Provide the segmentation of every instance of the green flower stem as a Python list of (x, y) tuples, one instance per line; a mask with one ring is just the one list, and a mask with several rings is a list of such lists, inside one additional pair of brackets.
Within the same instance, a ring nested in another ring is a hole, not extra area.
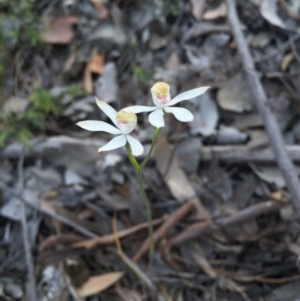
[(153, 136), (152, 141), (152, 142), (149, 153), (148, 154), (142, 163), (141, 162), (140, 168), (143, 169), (145, 165), (146, 165), (150, 158), (156, 142), (159, 136), (162, 129), (163, 128), (157, 128)]
[(142, 176), (142, 169), (138, 169), (137, 172), (138, 181), (140, 189), (144, 202), (146, 209), (147, 216), (148, 222), (148, 229), (150, 238), (150, 242), (149, 253), (150, 261), (152, 261), (152, 257), (154, 253), (155, 244), (154, 243), (153, 233), (152, 216), (151, 208), (150, 203), (146, 194), (144, 187)]
[(126, 147), (126, 148), (128, 155), (128, 157), (131, 163), (135, 169), (137, 173), (137, 175), (139, 186), (146, 209), (147, 216), (150, 241), (149, 253), (150, 261), (152, 260), (152, 256), (154, 252), (155, 245), (153, 235), (153, 233), (152, 216), (150, 203), (146, 194), (142, 177), (142, 171), (145, 166), (149, 160), (153, 151), (156, 142), (158, 138), (161, 131), (161, 128), (157, 128), (154, 134), (149, 152), (143, 162), (139, 165), (139, 164), (136, 160), (132, 154), (132, 152), (129, 144), (127, 142)]
[(129, 144), (128, 141), (125, 146), (128, 154), (128, 157), (131, 163), (136, 170), (137, 172), (140, 168), (140, 166), (133, 155), (132, 156), (132, 152)]

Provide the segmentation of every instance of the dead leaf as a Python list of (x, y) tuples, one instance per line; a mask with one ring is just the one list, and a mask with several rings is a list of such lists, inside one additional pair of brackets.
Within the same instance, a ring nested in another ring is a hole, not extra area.
[(5, 111), (12, 112), (18, 114), (24, 113), (26, 109), (26, 108), (29, 104), (29, 102), (27, 99), (17, 96), (11, 96), (3, 105), (2, 110)]
[(71, 52), (64, 65), (63, 71), (64, 73), (68, 73), (74, 70), (73, 67), (76, 62), (77, 55), (76, 51), (72, 51), (74, 52)]
[(255, 129), (251, 130), (248, 130), (247, 133), (248, 134), (250, 138), (247, 144), (247, 146), (249, 149), (249, 150), (258, 148), (262, 148), (268, 146), (269, 144), (269, 139), (267, 134), (264, 129)]
[(296, 212), (292, 206), (286, 206), (280, 209), (280, 215), (281, 217), (284, 221), (289, 222), (293, 220), (297, 219), (297, 215)]
[(197, 20), (201, 20), (202, 13), (204, 9), (206, 2), (206, 0), (191, 0), (192, 10), (192, 14)]
[(7, 203), (1, 206), (0, 212), (3, 217), (10, 219), (14, 221), (20, 221), (21, 217), (22, 217), (21, 204), (19, 200), (15, 198), (11, 198)]
[(295, 56), (293, 52), (289, 52), (291, 53), (286, 54), (283, 58), (280, 65), (281, 70), (284, 72), (286, 71), (291, 63), (295, 58)]
[(170, 56), (166, 64), (167, 68), (171, 70), (178, 70), (179, 66), (180, 66), (180, 62), (179, 57), (177, 51), (173, 51)]
[(230, 126), (220, 125), (220, 127), (216, 135), (216, 140), (218, 144), (241, 144), (247, 141), (248, 135), (245, 133), (241, 132), (237, 129), (233, 127)]
[(260, 32), (256, 34), (250, 34), (248, 40), (249, 45), (255, 48), (265, 48), (271, 42), (272, 38), (272, 37), (269, 33), (265, 32)]
[(275, 0), (262, 0), (260, 7), (260, 11), (262, 16), (270, 23), (275, 26), (285, 29), (291, 29), (287, 27), (287, 26), (278, 15), (277, 1)]
[(227, 13), (227, 8), (225, 2), (222, 2), (218, 7), (212, 10), (210, 10), (204, 13), (202, 17), (205, 20), (212, 20), (217, 19), (222, 17), (226, 17)]
[(95, 91), (96, 97), (108, 103), (112, 102), (117, 100), (119, 88), (117, 80), (117, 70), (116, 66), (114, 62), (110, 62), (106, 64), (105, 65), (104, 70), (102, 76), (98, 78), (95, 84)]
[(217, 99), (218, 103), (222, 109), (237, 112), (251, 111), (253, 107), (252, 94), (251, 90), (250, 90), (248, 82), (244, 78), (243, 74), (237, 73), (232, 77), (227, 80), (217, 94)]
[(116, 291), (118, 295), (122, 300), (127, 301), (142, 301), (143, 299), (141, 295), (137, 292), (136, 291), (123, 288), (117, 288)]
[(197, 194), (186, 175), (180, 167), (177, 157), (172, 153), (171, 148), (167, 141), (165, 137), (158, 139), (158, 141), (154, 152), (154, 156), (156, 160), (156, 164), (159, 171), (169, 188), (174, 197), (179, 201), (182, 202), (188, 199), (192, 199), (198, 211), (198, 218), (203, 219), (209, 218), (209, 214), (202, 204), (200, 200), (196, 196)]
[(208, 275), (214, 279), (218, 279), (219, 285), (222, 289), (222, 286), (230, 291), (234, 291), (239, 293), (243, 296), (245, 300), (250, 301), (250, 300), (246, 295), (244, 292), (244, 288), (240, 286), (232, 280), (226, 278), (222, 276), (218, 276), (217, 272), (209, 262), (207, 258), (206, 257), (204, 252), (199, 244), (194, 244), (190, 246), (190, 249), (191, 255), (197, 265)]
[(103, 74), (104, 70), (104, 68), (105, 58), (103, 54), (93, 56), (87, 64), (85, 68), (84, 75), (84, 79), (83, 79), (85, 91), (89, 93), (92, 93), (93, 91), (93, 86), (92, 73), (95, 73), (100, 75)]
[(100, 75), (103, 74), (104, 70), (104, 56), (103, 54), (93, 57), (88, 63), (88, 68), (90, 72), (96, 73)]
[(98, 186), (96, 189), (98, 195), (109, 205), (113, 208), (115, 208), (119, 210), (127, 210), (129, 209), (129, 205), (126, 201), (126, 204), (122, 198), (118, 195), (114, 193), (107, 193), (100, 188)]
[(254, 173), (262, 180), (268, 183), (275, 184), (278, 188), (282, 188), (286, 186), (285, 181), (280, 171), (277, 166), (261, 166), (253, 164), (249, 164)]
[[(40, 204), (42, 209), (56, 215), (57, 214), (56, 209), (55, 207), (46, 200), (43, 197)], [(56, 231), (56, 232), (60, 233), (62, 228), (62, 224), (58, 221), (54, 219), (52, 219), (52, 223)]]
[(87, 67), (86, 66), (84, 73), (84, 77), (83, 81), (84, 85), (84, 88), (87, 93), (92, 93), (93, 91), (93, 84), (92, 73), (90, 72), (89, 71)]
[(206, 93), (202, 95), (195, 98), (189, 102), (188, 107), (194, 114), (194, 121), (190, 125), (190, 131), (192, 135), (196, 135), (200, 133), (201, 135), (206, 136), (210, 136), (216, 133), (216, 127), (218, 123), (219, 117), (218, 109), (216, 103), (211, 97), (209, 93)]
[(155, 51), (156, 50), (160, 49), (168, 45), (168, 39), (166, 37), (162, 36), (159, 35), (154, 33), (153, 36), (152, 34), (150, 40), (149, 45), (150, 49)]
[(57, 19), (50, 24), (46, 31), (42, 33), (42, 38), (44, 42), (52, 44), (69, 44), (72, 40), (74, 36), (74, 31), (71, 26), (78, 23), (78, 17), (70, 15)]
[(108, 17), (109, 13), (108, 9), (105, 7), (102, 1), (103, 0), (91, 0), (91, 1), (95, 7), (100, 16), (101, 19), (104, 19)]
[(38, 296), (39, 296), (38, 300), (47, 300), (49, 295), (51, 295), (51, 299), (54, 300), (62, 300), (63, 291), (64, 291), (66, 284), (66, 277), (62, 271), (62, 270), (58, 264), (54, 264), (56, 265), (48, 265), (41, 271), (40, 280), (43, 285), (39, 285), (39, 292)]
[(217, 278), (217, 273), (209, 262), (205, 255), (205, 253), (201, 246), (198, 244), (196, 243), (188, 245), (190, 246), (189, 251), (191, 255), (191, 256), (197, 265), (208, 275), (213, 278)]
[(265, 298), (266, 301), (279, 301), (283, 300), (288, 301), (295, 301), (299, 299), (300, 291), (300, 281), (296, 281), (290, 283), (284, 284), (278, 287), (273, 289)]
[[(192, 174), (197, 172), (200, 159), (201, 156), (199, 151), (201, 148), (201, 140), (197, 137), (189, 137), (185, 139), (176, 144), (175, 151), (175, 153), (178, 159), (180, 165), (183, 170), (188, 174)], [(189, 146), (188, 148), (185, 146)]]
[[(118, 44), (118, 45), (122, 45), (126, 42), (127, 38), (126, 33), (124, 29), (124, 25), (123, 28), (121, 25), (115, 24), (114, 25), (108, 22), (105, 22), (99, 26), (87, 37), (87, 41), (91, 41), (103, 39), (107, 42), (110, 43), (110, 42)], [(108, 46), (109, 48), (109, 43)]]
[(86, 297), (97, 294), (103, 291), (109, 287), (114, 284), (123, 276), (124, 272), (113, 272), (102, 275), (94, 276), (93, 276), (88, 279), (78, 290), (77, 288), (77, 292), (80, 297)]

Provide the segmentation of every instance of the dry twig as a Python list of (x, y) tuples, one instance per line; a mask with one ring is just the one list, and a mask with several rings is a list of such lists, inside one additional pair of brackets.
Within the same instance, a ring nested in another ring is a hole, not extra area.
[(232, 225), (237, 223), (241, 223), (257, 217), (264, 214), (276, 211), (288, 204), (287, 202), (274, 201), (270, 200), (270, 201), (259, 203), (242, 210), (230, 216), (222, 217), (216, 220), (210, 220), (196, 223), (190, 226), (178, 235), (171, 239), (169, 243), (172, 247), (180, 244), (195, 237), (200, 233), (207, 233), (224, 228), (224, 227)]
[[(206, 161), (214, 160), (212, 159), (234, 163), (262, 162), (269, 163), (273, 163), (275, 160), (274, 154), (270, 148), (260, 149), (254, 150), (250, 149), (246, 146), (242, 146), (222, 145), (220, 146), (205, 146), (201, 147), (200, 152), (201, 156), (201, 160)], [(296, 162), (300, 162), (300, 145), (291, 145), (286, 147), (288, 155), (291, 160)]]
[(258, 111), (261, 116), (265, 126), (275, 158), (286, 182), (289, 191), (291, 195), (291, 199), (297, 211), (298, 215), (300, 215), (300, 183), (297, 174), (293, 165), (287, 154), (284, 141), (280, 132), (280, 129), (272, 112), (265, 92), (257, 74), (255, 68), (253, 61), (244, 36), (241, 29), (241, 25), (238, 19), (235, 5), (235, 1), (230, 0), (226, 0), (228, 15), (228, 20), (231, 26), (236, 45), (239, 52), (244, 69), (247, 75), (249, 84), (253, 94), (253, 98)]
[(6, 185), (3, 181), (0, 180), (0, 188), (6, 189), (9, 193), (19, 199), (25, 204), (48, 216), (72, 228), (83, 235), (90, 238), (95, 238), (99, 236), (95, 234), (84, 228), (72, 221), (64, 217), (44, 209), (30, 202), (23, 197), (18, 193), (17, 193), (12, 189)]
[(124, 262), (136, 275), (142, 282), (144, 284), (151, 290), (151, 294), (156, 295), (157, 299), (160, 301), (165, 301), (165, 300), (157, 290), (151, 279), (147, 274), (143, 272), (137, 264), (124, 254), (119, 238), (117, 227), (117, 211), (115, 211), (113, 219), (113, 233), (115, 240), (116, 246), (118, 250), (118, 253), (121, 258)]
[[(27, 294), (28, 300), (35, 301), (37, 301), (36, 288), (36, 281), (35, 272), (32, 255), (31, 252), (31, 248), (28, 235), (28, 229), (26, 214), (26, 208), (24, 202), (20, 201), (21, 213), (21, 220), (22, 232), (23, 242), (25, 253), (25, 258), (26, 262), (28, 279), (27, 288)], [(23, 192), (24, 181), (23, 178), (23, 164), (24, 160), (23, 156), (20, 156), (18, 164), (18, 178), (20, 194), (24, 193)]]
[(270, 59), (275, 56), (279, 54), (280, 52), (284, 52), (285, 51), (289, 48), (292, 41), (295, 42), (300, 38), (300, 34), (296, 34), (290, 38), (287, 42), (283, 43), (276, 48), (272, 51), (269, 52), (263, 56), (257, 59), (253, 60), (255, 64), (256, 63), (260, 63)]
[[(67, 245), (72, 244), (72, 248), (80, 248), (91, 249), (101, 245), (109, 245), (115, 243), (115, 238), (114, 234), (108, 234), (100, 236), (96, 238), (86, 240), (79, 236), (75, 234), (71, 233), (67, 233), (63, 234), (59, 234), (50, 236), (47, 238), (40, 244), (39, 249), (42, 250), (48, 249), (60, 243)], [(140, 231), (148, 228), (148, 222), (136, 225), (130, 228), (119, 231), (118, 234), (119, 239), (125, 238), (131, 235), (135, 234)], [(158, 225), (164, 221), (168, 217), (164, 216), (164, 217), (154, 220), (153, 221), (153, 225)]]
[[(199, 150), (202, 156), (202, 160), (207, 161), (215, 158), (224, 161), (235, 163), (243, 163), (248, 161), (255, 162), (275, 162), (275, 156), (270, 148), (255, 150), (257, 149), (249, 149), (245, 146), (233, 145), (225, 145), (223, 146), (204, 146)], [(68, 140), (67, 137), (61, 136), (54, 136), (56, 137), (51, 137), (43, 141), (37, 141), (33, 140), (31, 146), (24, 155), (24, 157), (40, 157), (45, 155), (44, 151), (51, 147), (54, 148), (52, 140), (56, 140), (55, 144), (58, 149), (64, 147), (64, 145), (70, 143), (75, 146), (83, 146), (87, 147), (92, 146), (96, 148), (104, 143), (99, 140), (93, 139), (79, 139), (73, 138)], [(0, 158), (18, 158), (21, 154), (21, 145), (15, 143), (7, 146), (0, 154)], [(296, 162), (300, 162), (300, 145), (287, 145), (286, 148), (289, 158)], [(122, 150), (119, 150), (120, 154), (123, 154)]]
[[(113, 234), (107, 234), (90, 240), (86, 240), (79, 242), (74, 245), (74, 247), (83, 247), (87, 249), (91, 249), (98, 246), (99, 245), (106, 245), (115, 243), (115, 235)], [(118, 237), (119, 239), (127, 237), (130, 235), (137, 233), (137, 232), (148, 228), (148, 223), (146, 222), (118, 232)], [(153, 226), (157, 225), (164, 221), (167, 218), (163, 217), (159, 219), (157, 219), (152, 221)]]
[[(168, 230), (191, 211), (194, 207), (194, 203), (192, 200), (187, 202), (168, 217), (164, 223), (156, 230), (153, 236), (154, 242), (155, 243), (165, 235)], [(134, 254), (133, 260), (136, 262), (146, 253), (149, 248), (150, 244), (150, 239), (148, 238), (142, 245), (135, 255)]]
[(280, 5), (283, 9), (288, 15), (290, 18), (294, 19), (294, 20), (299, 22), (300, 21), (300, 17), (299, 16), (294, 14), (295, 13), (292, 13), (288, 5), (285, 0), (280, 0), (279, 3)]

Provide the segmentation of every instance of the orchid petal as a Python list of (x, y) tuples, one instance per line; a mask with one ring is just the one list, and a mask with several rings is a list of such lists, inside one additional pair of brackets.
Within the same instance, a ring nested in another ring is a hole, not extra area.
[(98, 106), (112, 121), (116, 126), (116, 122), (115, 118), (117, 114), (117, 111), (115, 109), (105, 102), (100, 100), (96, 98), (96, 102)]
[(144, 152), (144, 148), (140, 142), (136, 139), (129, 135), (127, 135), (126, 138), (128, 142), (130, 145), (133, 156), (139, 156)]
[(180, 94), (175, 97), (169, 102), (165, 105), (167, 106), (171, 106), (176, 104), (181, 101), (191, 99), (196, 97), (199, 96), (207, 91), (210, 87), (206, 86), (204, 87), (197, 88), (195, 89), (189, 90)]
[(158, 128), (163, 127), (165, 124), (163, 117), (164, 113), (162, 109), (159, 108), (151, 113), (150, 114), (148, 118), (149, 118), (149, 120), (150, 124)]
[(86, 121), (80, 121), (75, 124), (77, 125), (84, 129), (91, 131), (101, 131), (106, 132), (112, 134), (120, 134), (122, 133), (121, 130), (120, 130), (105, 122), (101, 121), (88, 120)]
[(125, 146), (125, 145), (127, 141), (124, 135), (121, 135), (114, 138), (109, 142), (102, 147), (98, 149), (98, 152), (107, 151), (119, 148)]
[(189, 122), (193, 121), (194, 117), (192, 113), (188, 110), (184, 108), (175, 107), (167, 107), (163, 109), (165, 110), (164, 111), (168, 113), (172, 113), (175, 117), (177, 119), (182, 122)]
[(156, 107), (152, 106), (152, 107), (137, 105), (133, 106), (127, 107), (123, 109), (122, 110), (122, 111), (136, 113), (146, 112), (150, 112), (156, 109)]

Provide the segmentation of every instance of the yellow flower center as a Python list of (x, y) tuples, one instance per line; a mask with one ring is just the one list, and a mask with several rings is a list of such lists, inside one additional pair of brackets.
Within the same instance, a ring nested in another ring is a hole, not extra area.
[(167, 83), (161, 82), (156, 82), (151, 89), (152, 93), (155, 98), (159, 103), (160, 104), (165, 104), (170, 101), (170, 87)]
[(137, 118), (136, 114), (129, 112), (119, 111), (116, 116), (116, 120), (117, 122), (119, 121), (123, 123), (134, 122), (136, 123), (137, 122)]
[(129, 112), (119, 111), (116, 116), (115, 119), (118, 127), (125, 133), (130, 133), (136, 126), (137, 122), (137, 118), (136, 114)]

